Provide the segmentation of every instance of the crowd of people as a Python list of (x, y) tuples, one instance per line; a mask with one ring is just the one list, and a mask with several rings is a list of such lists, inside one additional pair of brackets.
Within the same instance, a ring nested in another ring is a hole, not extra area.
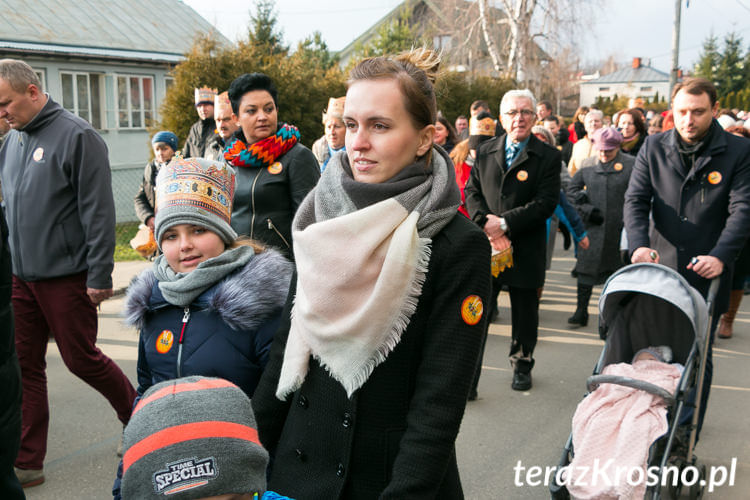
[[(675, 86), (668, 114), (649, 112), (638, 102), (609, 118), (596, 108), (579, 107), (569, 125), (527, 89), (515, 89), (502, 96), (497, 120), (486, 100), (477, 100), (453, 124), (438, 111), (434, 87), (440, 56), (426, 49), (364, 60), (351, 69), (345, 96), (332, 96), (321, 117), (325, 133), (308, 150), (295, 126), (280, 120), (276, 85), (265, 73), (240, 74), (226, 90), (195, 88), (196, 120), (181, 150), (176, 133), (162, 130), (152, 135), (153, 160), (146, 165), (134, 204), (136, 216), (152, 233), (157, 246), (152, 267), (137, 277), (127, 291), (125, 321), (138, 330), (137, 388), (96, 346), (96, 305), (112, 295), (114, 213), (106, 146), (90, 125), (66, 111), (42, 91), (34, 71), (20, 60), (0, 60), (0, 120), (12, 128), (0, 155), (8, 238), (2, 249), (6, 305), (12, 302), (16, 328), (2, 333), (9, 346), (1, 372), (9, 400), (8, 448), (0, 463), (0, 492), (23, 499), (22, 488), (42, 483), (48, 421), (45, 364), (47, 339), (54, 335), (66, 366), (107, 398), (124, 426), (123, 455), (113, 489), (114, 498), (202, 498), (230, 494), (243, 498), (463, 498), (454, 445), (467, 401), (475, 400), (489, 324), (498, 320), (498, 295), (506, 289), (510, 297), (512, 390), (531, 390), (539, 319), (539, 306), (558, 230), (576, 255), (577, 302), (568, 323), (571, 328), (586, 326), (592, 289), (629, 262), (662, 263), (678, 271), (705, 296), (711, 279), (722, 276), (715, 328), (719, 337), (729, 338), (750, 265), (750, 116), (744, 112), (719, 110), (715, 87), (705, 79), (687, 78)], [(712, 369), (710, 342), (702, 411), (708, 399)]]

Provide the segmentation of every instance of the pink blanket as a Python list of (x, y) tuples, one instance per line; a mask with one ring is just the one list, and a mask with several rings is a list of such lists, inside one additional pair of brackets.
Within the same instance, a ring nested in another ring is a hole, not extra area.
[[(575, 456), (568, 470), (565, 483), (572, 497), (578, 499), (624, 499), (643, 498), (645, 494), (646, 470), (649, 448), (655, 440), (667, 432), (666, 406), (661, 398), (646, 392), (614, 384), (603, 384), (580, 402), (573, 418), (573, 443)], [(640, 360), (632, 364), (622, 363), (606, 366), (602, 374), (618, 375), (646, 381), (659, 386), (674, 394), (682, 372), (678, 366), (651, 360)], [(635, 473), (627, 479), (633, 468), (639, 468), (642, 474)], [(642, 481), (634, 486), (640, 476)]]

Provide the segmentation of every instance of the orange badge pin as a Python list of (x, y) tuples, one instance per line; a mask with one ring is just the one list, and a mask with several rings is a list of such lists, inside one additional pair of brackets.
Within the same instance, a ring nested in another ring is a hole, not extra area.
[(40, 162), (43, 159), (44, 155), (44, 150), (42, 147), (38, 147), (33, 153), (33, 158), (36, 162)]
[(463, 300), (461, 308), (461, 315), (464, 322), (469, 325), (476, 325), (481, 319), (483, 312), (483, 304), (481, 298), (476, 295), (470, 295)]
[(622, 164), (618, 162), (619, 163), (615, 163), (613, 168), (614, 168), (615, 171), (621, 171), (623, 169), (623, 165)]
[(717, 171), (713, 171), (708, 174), (708, 175), (707, 179), (710, 184), (715, 185), (720, 183), (722, 179), (722, 175)]
[(268, 172), (271, 174), (276, 175), (282, 172), (282, 168), (283, 168), (281, 163), (277, 161), (268, 167)]
[(168, 330), (163, 330), (156, 340), (156, 349), (159, 353), (164, 354), (168, 352), (171, 348), (173, 344), (174, 338), (174, 334)]
[(516, 176), (519, 181), (523, 182), (527, 180), (528, 178), (528, 172), (524, 170), (520, 170), (517, 174)]

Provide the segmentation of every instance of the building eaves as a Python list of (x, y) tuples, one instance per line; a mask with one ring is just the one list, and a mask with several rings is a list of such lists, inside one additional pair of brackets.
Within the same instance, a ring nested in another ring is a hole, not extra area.
[(77, 57), (112, 59), (134, 61), (145, 61), (157, 63), (178, 63), (184, 60), (184, 55), (171, 53), (142, 51), (87, 47), (67, 46), (56, 44), (40, 44), (0, 40), (0, 50), (26, 54), (51, 55)]
[(162, 53), (186, 53), (193, 45), (196, 35), (213, 32), (213, 36), (223, 44), (229, 44), (228, 40), (216, 31), (209, 23), (190, 7), (179, 0), (129, 0), (125, 3), (108, 0), (0, 0), (0, 9), (4, 13), (0, 18), (0, 40), (56, 45)]

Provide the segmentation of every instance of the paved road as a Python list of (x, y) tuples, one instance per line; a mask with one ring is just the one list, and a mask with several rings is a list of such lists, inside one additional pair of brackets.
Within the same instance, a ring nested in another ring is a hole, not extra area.
[[(536, 352), (537, 364), (534, 370), (534, 388), (521, 394), (510, 389), (511, 373), (506, 359), (510, 333), (507, 294), (501, 295), (500, 319), (490, 328), (478, 400), (469, 404), (457, 444), (457, 453), (467, 499), (536, 499), (549, 498), (545, 486), (528, 486), (523, 473), (518, 477), (524, 485), (516, 487), (514, 469), (519, 461), (523, 467), (556, 465), (569, 432), (572, 415), (584, 392), (585, 379), (590, 374), (603, 345), (596, 333), (596, 288), (590, 311), (590, 326), (577, 330), (568, 329), (565, 321), (575, 307), (575, 282), (568, 274), (573, 265), (571, 254), (558, 248), (542, 299), (540, 318), (540, 340)], [(122, 428), (105, 400), (66, 370), (54, 345), (50, 343), (48, 365), (51, 416), (48, 457), (45, 464), (46, 484), (26, 490), (29, 500), (107, 499), (118, 460), (114, 453)], [(730, 465), (732, 457), (737, 459), (735, 485), (717, 488), (708, 499), (750, 499), (750, 375), (750, 298), (746, 298), (738, 318), (735, 339), (716, 341), (714, 385), (701, 441), (696, 451), (701, 461), (709, 465)], [(121, 298), (104, 303), (100, 316), (100, 347), (134, 379), (137, 344), (137, 332), (123, 327), (118, 316), (123, 304)]]

